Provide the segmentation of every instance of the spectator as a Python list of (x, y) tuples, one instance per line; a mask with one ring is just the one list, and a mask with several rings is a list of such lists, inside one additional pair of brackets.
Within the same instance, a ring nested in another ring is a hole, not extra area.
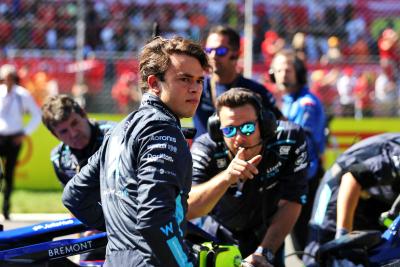
[(359, 38), (355, 40), (355, 42), (348, 47), (347, 51), (349, 58), (353, 60), (357, 63), (368, 62), (370, 54), (368, 43), (365, 37), (361, 36)]
[(261, 50), (263, 54), (265, 66), (268, 68), (270, 67), (270, 64), (275, 54), (282, 49), (285, 45), (285, 40), (278, 35), (279, 34), (272, 30), (270, 30), (264, 33), (264, 40), (261, 45)]
[(338, 94), (336, 86), (336, 82), (340, 72), (338, 68), (333, 68), (331, 69), (320, 69), (313, 71), (310, 77), (311, 82), (310, 91), (318, 97), (321, 101), (324, 107), (325, 113), (327, 114), (327, 118), (339, 113), (339, 102)]
[(34, 99), (39, 106), (42, 106), (43, 103), (47, 98), (55, 95), (58, 94), (58, 86), (57, 82), (53, 79), (51, 79), (47, 73), (43, 71), (39, 71), (32, 75), (31, 76), (29, 80), (25, 79), (24, 84), (25, 82), (26, 89), (28, 89)]
[(171, 27), (172, 29), (177, 35), (186, 37), (187, 35), (188, 37), (189, 26), (190, 28), (190, 22), (185, 13), (184, 10), (180, 9), (175, 13), (175, 15), (171, 21)]
[(340, 48), (340, 43), (339, 38), (335, 36), (332, 36), (328, 38), (328, 49), (326, 54), (321, 57), (321, 63), (326, 64), (331, 63), (335, 63), (340, 62), (343, 58), (342, 59), (342, 54)]
[(372, 115), (373, 106), (372, 102), (373, 86), (371, 85), (373, 77), (371, 72), (366, 71), (361, 73), (357, 79), (355, 85), (354, 89), (355, 101), (355, 118), (360, 119), (364, 117), (371, 117)]
[(317, 266), (314, 257), (318, 249), (322, 244), (339, 237), (354, 230), (384, 230), (379, 223), (380, 214), (390, 209), (391, 205), (398, 195), (398, 175), (400, 171), (399, 157), (400, 151), (400, 136), (397, 132), (379, 135), (362, 140), (345, 151), (325, 174), (319, 187), (309, 226), (310, 235), (303, 259), (306, 266)]
[(382, 58), (381, 63), (381, 71), (378, 76), (375, 82), (375, 115), (380, 116), (398, 116), (398, 90), (396, 82), (394, 75), (394, 70), (395, 68), (391, 62)]
[(341, 77), (340, 75), (337, 81), (337, 89), (339, 97), (340, 108), (340, 112), (341, 116), (348, 117), (354, 117), (355, 111), (354, 107), (355, 109), (354, 87), (356, 82), (356, 78), (353, 75), (353, 69), (350, 67), (345, 67), (343, 71)]
[(13, 30), (12, 25), (9, 20), (4, 17), (0, 17), (0, 44), (2, 47), (6, 46), (11, 39), (12, 34)]
[(105, 139), (99, 151), (89, 159), (88, 164), (64, 187), (63, 202), (78, 219), (90, 226), (107, 230), (108, 238), (106, 261), (105, 266), (135, 266), (139, 267), (162, 266), (194, 266), (186, 245), (183, 240), (186, 224), (187, 198), (189, 193), (192, 174), (192, 159), (178, 119), (193, 116), (200, 99), (205, 70), (209, 68), (207, 56), (199, 45), (181, 38), (165, 39), (157, 36), (143, 48), (139, 62), (141, 88), (145, 93), (139, 110), (132, 113), (119, 123)]
[(195, 128), (197, 129), (196, 137), (206, 132), (208, 119), (215, 111), (214, 103), (219, 95), (233, 87), (242, 87), (247, 88), (261, 95), (263, 100), (263, 105), (273, 111), (277, 118), (281, 118), (281, 113), (275, 105), (275, 100), (271, 93), (262, 85), (252, 80), (243, 77), (236, 69), (240, 50), (240, 35), (231, 28), (223, 26), (215, 26), (210, 31), (207, 38), (205, 49), (209, 56), (213, 68), (213, 72), (210, 77), (206, 77), (204, 84), (204, 89), (202, 93), (200, 104), (193, 119)]
[(393, 29), (389, 28), (388, 28), (383, 31), (381, 36), (378, 41), (378, 44), (379, 54), (381, 62), (384, 61), (388, 61), (389, 63), (382, 62), (384, 63), (382, 64), (391, 64), (395, 67), (395, 71), (398, 71), (399, 67), (399, 62), (400, 58), (399, 53), (400, 48), (399, 43), (399, 39), (398, 35)]
[[(64, 187), (73, 176), (78, 173), (81, 168), (87, 164), (89, 157), (93, 155), (100, 147), (103, 141), (105, 134), (116, 124), (111, 122), (93, 122), (89, 120), (85, 111), (79, 104), (70, 97), (66, 95), (59, 95), (49, 98), (42, 107), (42, 121), (47, 128), (61, 143), (52, 150), (50, 158), (57, 177), (60, 182)], [(87, 266), (98, 260), (104, 260), (105, 256), (105, 249), (98, 249), (94, 251), (80, 256), (80, 264)]]
[(115, 22), (113, 21), (111, 21), (106, 24), (106, 26), (101, 30), (100, 34), (100, 38), (102, 42), (102, 48), (107, 51), (114, 51), (118, 48), (117, 47), (116, 41), (114, 37), (115, 33)]
[[(305, 34), (301, 32), (297, 32), (293, 37), (292, 43), (292, 47), (294, 50), (297, 58), (298, 58), (304, 62), (308, 61), (307, 60), (306, 55), (306, 46), (305, 39), (306, 41), (306, 36)], [(271, 59), (272, 60), (273, 56)]]
[(328, 49), (327, 39), (329, 34), (327, 30), (331, 25), (327, 26), (324, 14), (322, 10), (317, 10), (314, 17), (310, 21), (309, 29), (309, 33), (306, 37), (306, 42), (307, 62), (315, 63), (320, 61), (321, 56), (327, 53)]
[[(40, 110), (29, 92), (24, 88), (18, 85), (18, 77), (16, 68), (12, 65), (6, 64), (0, 67), (0, 80), (3, 82), (0, 86), (0, 156), (5, 162), (5, 182), (3, 206), (3, 214), (5, 219), (8, 220), (11, 205), (10, 200), (13, 189), (14, 173), (17, 162), (18, 156), (23, 140), (36, 129), (40, 122)], [(24, 128), (23, 121), (23, 116), (25, 112), (29, 112), (32, 116), (29, 123)]]
[(71, 91), (74, 101), (76, 101), (82, 108), (86, 108), (87, 106), (88, 92), (89, 90), (87, 85), (83, 82), (84, 83), (76, 83), (72, 86)]
[(141, 100), (141, 93), (138, 87), (138, 83), (136, 75), (132, 72), (124, 72), (118, 79), (116, 83), (112, 88), (111, 94), (113, 99), (117, 102), (119, 111), (121, 113), (126, 114), (138, 108)]
[(348, 43), (350, 46), (356, 43), (357, 40), (361, 37), (365, 36), (367, 32), (367, 27), (365, 19), (361, 16), (356, 14), (353, 6), (349, 10), (349, 12), (350, 20), (345, 23), (345, 31), (347, 35), (347, 39)]
[(295, 52), (291, 50), (282, 50), (275, 55), (272, 62), (270, 71), (271, 81), (276, 83), (278, 89), (284, 92), (282, 104), (282, 113), (288, 120), (302, 126), (306, 133), (307, 149), (310, 163), (306, 175), (308, 186), (307, 202), (303, 207), (301, 214), (291, 234), (294, 246), (296, 251), (303, 251), (304, 249), (307, 237), (307, 222), (310, 220), (312, 205), (319, 182), (323, 174), (322, 158), (325, 148), (325, 132), (326, 122), (324, 109), (319, 99), (309, 91), (307, 83), (307, 70), (304, 64), (300, 59), (296, 57)]
[(300, 127), (290, 122), (276, 121), (275, 116), (261, 104), (261, 99), (252, 91), (242, 88), (232, 88), (218, 97), (216, 102), (217, 114), (209, 119), (209, 132), (202, 135), (194, 141), (191, 149), (193, 160), (193, 186), (189, 196), (188, 219), (207, 215), (203, 228), (223, 242), (238, 244), (240, 250), (246, 261), (256, 266), (284, 266), (283, 244), (285, 238), (292, 228), (304, 203), (307, 187), (306, 182), (307, 156), (305, 134)]

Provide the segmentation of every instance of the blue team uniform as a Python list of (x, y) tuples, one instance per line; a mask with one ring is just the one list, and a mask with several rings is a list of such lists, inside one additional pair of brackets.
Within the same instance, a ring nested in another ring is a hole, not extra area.
[(308, 151), (310, 162), (308, 173), (308, 179), (312, 179), (316, 174), (318, 170), (320, 162), (319, 156), (322, 155), (325, 149), (325, 131), (326, 121), (323, 107), (319, 99), (309, 91), (308, 87), (304, 86), (301, 90), (293, 94), (288, 94), (283, 97), (282, 113), (288, 120), (300, 125), (306, 131), (308, 146)]

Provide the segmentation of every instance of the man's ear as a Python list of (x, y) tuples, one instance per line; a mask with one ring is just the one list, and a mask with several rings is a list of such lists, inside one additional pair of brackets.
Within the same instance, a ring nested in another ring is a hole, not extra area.
[(161, 91), (159, 79), (154, 75), (149, 75), (147, 79), (148, 89), (149, 87), (149, 92), (150, 92), (158, 96), (160, 96), (159, 95)]
[(233, 54), (228, 58), (231, 60), (237, 60), (239, 57), (239, 52), (237, 51), (235, 52), (231, 53)]

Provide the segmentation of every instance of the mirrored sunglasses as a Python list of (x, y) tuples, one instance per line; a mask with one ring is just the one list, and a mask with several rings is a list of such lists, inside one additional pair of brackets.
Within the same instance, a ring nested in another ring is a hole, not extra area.
[(220, 129), (225, 137), (230, 138), (234, 137), (237, 133), (238, 129), (240, 131), (242, 135), (249, 136), (255, 132), (255, 130), (256, 122), (247, 122), (243, 124), (238, 126), (228, 126), (221, 128)]
[(211, 54), (213, 50), (214, 50), (216, 55), (221, 57), (226, 55), (228, 53), (229, 49), (229, 48), (222, 46), (215, 48), (206, 47), (205, 50), (205, 51), (207, 54)]

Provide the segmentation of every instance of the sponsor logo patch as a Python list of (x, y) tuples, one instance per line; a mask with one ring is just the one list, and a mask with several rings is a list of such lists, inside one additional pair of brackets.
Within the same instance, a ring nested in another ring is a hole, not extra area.
[(159, 141), (164, 141), (176, 143), (176, 138), (171, 136), (159, 136), (155, 135), (157, 136), (151, 136), (150, 140)]
[(289, 146), (281, 146), (279, 150), (280, 155), (288, 155), (291, 147)]
[(32, 228), (33, 231), (36, 231), (44, 229), (50, 229), (56, 227), (68, 225), (70, 225), (74, 223), (72, 219), (69, 219), (65, 220), (56, 222), (43, 224), (37, 225)]
[(156, 155), (152, 154), (148, 154), (147, 157), (148, 160), (154, 162), (158, 161), (163, 162), (165, 159), (165, 161), (174, 162), (174, 159), (170, 156), (167, 155), (163, 153), (162, 154), (158, 154)]
[(91, 240), (71, 245), (63, 246), (57, 248), (49, 249), (48, 252), (49, 257), (53, 257), (57, 256), (68, 255), (72, 253), (75, 253), (87, 250), (92, 248), (92, 242)]

